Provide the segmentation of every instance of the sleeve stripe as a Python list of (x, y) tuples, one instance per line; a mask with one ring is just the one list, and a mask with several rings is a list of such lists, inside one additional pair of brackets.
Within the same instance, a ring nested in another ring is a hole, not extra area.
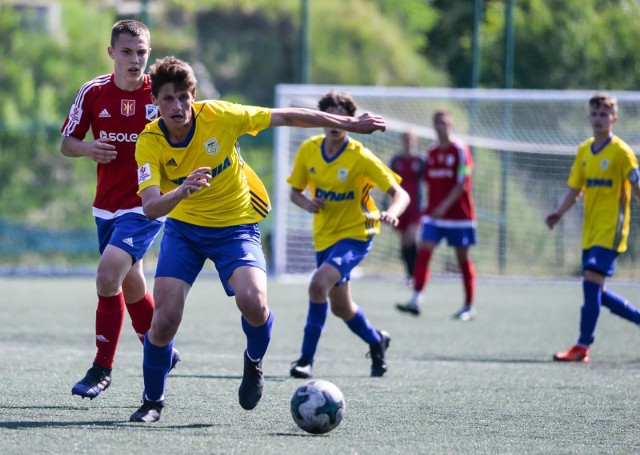
[[(92, 80), (85, 83), (80, 89), (74, 101), (73, 105), (80, 107), (83, 105), (86, 94), (92, 90), (93, 88), (103, 86), (109, 83), (111, 79), (111, 75), (107, 74), (95, 78)], [(62, 133), (64, 138), (70, 136), (73, 131), (78, 126), (78, 122), (69, 117), (69, 121)]]

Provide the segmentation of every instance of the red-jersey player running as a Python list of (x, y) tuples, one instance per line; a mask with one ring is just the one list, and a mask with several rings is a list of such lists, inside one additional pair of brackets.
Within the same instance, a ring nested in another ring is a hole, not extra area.
[[(111, 385), (111, 371), (123, 323), (126, 308), (138, 337), (143, 343), (145, 333), (149, 330), (154, 308), (153, 298), (147, 290), (141, 259), (162, 227), (162, 221), (149, 221), (143, 213), (141, 200), (137, 193), (138, 188), (135, 155), (135, 146), (138, 135), (146, 124), (157, 117), (157, 107), (151, 102), (151, 86), (149, 78), (144, 72), (150, 52), (150, 34), (148, 28), (138, 21), (122, 20), (113, 25), (108, 53), (114, 64), (114, 72), (94, 78), (81, 87), (62, 128), (61, 154), (70, 157), (88, 157), (97, 163), (97, 186), (93, 209), (98, 235), (100, 258), (96, 275), (98, 302), (95, 322), (97, 354), (85, 377), (72, 387), (72, 394), (93, 399)], [(90, 128), (95, 141), (83, 141)], [(173, 352), (172, 367), (180, 360), (178, 352)]]
[(465, 297), (464, 306), (453, 315), (454, 320), (468, 321), (476, 317), (473, 302), (475, 286), (475, 270), (469, 255), (469, 248), (476, 243), (476, 217), (471, 192), (472, 157), (467, 146), (452, 138), (452, 121), (451, 114), (444, 110), (437, 110), (433, 116), (434, 128), (438, 137), (438, 142), (428, 150), (424, 176), (428, 189), (427, 206), (421, 220), (420, 238), (416, 263), (414, 272), (413, 295), (408, 303), (395, 305), (398, 310), (416, 315), (420, 314), (421, 295), (429, 276), (429, 265), (432, 254), (441, 239), (446, 238), (448, 245), (455, 249), (464, 287)]

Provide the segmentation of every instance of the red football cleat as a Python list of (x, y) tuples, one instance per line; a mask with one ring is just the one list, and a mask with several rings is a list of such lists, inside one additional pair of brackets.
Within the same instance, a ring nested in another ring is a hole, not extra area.
[(586, 363), (590, 361), (589, 353), (589, 349), (585, 347), (578, 345), (574, 345), (565, 351), (558, 353), (553, 356), (554, 360), (558, 361), (575, 362), (579, 362)]

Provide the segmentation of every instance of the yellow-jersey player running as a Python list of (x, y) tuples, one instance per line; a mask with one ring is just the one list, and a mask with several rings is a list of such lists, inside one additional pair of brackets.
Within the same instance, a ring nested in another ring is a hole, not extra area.
[[(297, 154), (292, 172), (287, 181), (292, 185), (290, 196), (292, 202), (314, 215), (313, 236), (317, 266), (309, 286), (309, 307), (303, 338), (300, 358), (292, 363), (291, 376), (299, 378), (311, 377), (315, 355), (330, 303), (332, 313), (344, 320), (349, 328), (370, 346), (371, 376), (382, 376), (387, 370), (385, 352), (391, 339), (388, 333), (375, 329), (365, 316), (363, 310), (351, 299), (350, 284), (350, 272), (366, 257), (372, 246), (373, 235), (379, 232), (381, 222), (397, 227), (399, 217), (409, 204), (410, 198), (399, 184), (401, 179), (370, 151), (359, 142), (349, 137), (344, 129), (328, 127), (323, 135), (313, 137), (302, 144)], [(356, 106), (350, 94), (331, 91), (318, 102), (319, 111), (351, 116), (355, 114)], [(377, 186), (392, 198), (387, 211), (379, 211), (370, 193)], [(310, 198), (305, 195), (308, 187)]]
[(569, 190), (556, 209), (546, 216), (545, 222), (551, 230), (568, 209), (572, 207), (580, 195), (584, 194), (584, 210), (582, 235), (583, 303), (581, 310), (580, 333), (577, 343), (565, 351), (555, 354), (554, 361), (589, 362), (589, 348), (595, 339), (595, 330), (601, 307), (607, 307), (612, 313), (640, 325), (640, 311), (621, 296), (605, 287), (605, 278), (614, 274), (616, 256), (626, 251), (629, 228), (631, 193), (640, 204), (640, 176), (637, 159), (629, 146), (612, 132), (613, 125), (617, 120), (617, 100), (607, 94), (597, 93), (589, 100), (589, 119), (594, 135), (580, 144), (568, 181)]
[(164, 394), (174, 338), (180, 325), (187, 295), (207, 259), (214, 262), (227, 295), (233, 296), (242, 315), (241, 323), (247, 342), (244, 358), (244, 371), (238, 394), (239, 404), (248, 411), (257, 405), (263, 393), (263, 359), (270, 341), (273, 316), (267, 304), (266, 268), (258, 223), (270, 210), (268, 197), (261, 182), (239, 155), (238, 136), (256, 133), (269, 127), (284, 126), (341, 128), (365, 134), (386, 129), (382, 117), (365, 113), (356, 118), (325, 113), (307, 109), (271, 109), (214, 101), (196, 102), (196, 79), (190, 65), (171, 56), (156, 61), (151, 69), (152, 99), (159, 109), (161, 118), (149, 124), (139, 137), (136, 150), (139, 190), (145, 215), (152, 220), (167, 215), (155, 277), (154, 294), (156, 305), (150, 330), (145, 337), (143, 367), (144, 384), (143, 405), (129, 418), (133, 422), (157, 422), (164, 406)]

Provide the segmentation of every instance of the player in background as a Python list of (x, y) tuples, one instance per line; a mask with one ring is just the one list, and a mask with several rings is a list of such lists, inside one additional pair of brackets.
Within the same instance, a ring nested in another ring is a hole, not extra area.
[(196, 78), (190, 65), (172, 56), (158, 60), (151, 68), (152, 94), (162, 117), (147, 125), (137, 142), (138, 181), (145, 214), (151, 219), (167, 216), (156, 272), (154, 291), (156, 305), (151, 327), (145, 339), (143, 367), (144, 387), (142, 406), (130, 416), (130, 421), (153, 422), (159, 420), (164, 404), (164, 395), (174, 339), (179, 327), (188, 293), (207, 259), (214, 262), (227, 295), (233, 296), (241, 315), (241, 326), (246, 338), (243, 376), (238, 392), (240, 406), (249, 411), (257, 405), (263, 394), (263, 360), (270, 342), (273, 315), (267, 304), (267, 275), (258, 222), (266, 217), (270, 209), (268, 197), (264, 186), (240, 155), (238, 138), (246, 133), (254, 135), (265, 128), (283, 126), (340, 128), (364, 134), (386, 129), (383, 118), (366, 113), (356, 118), (329, 114), (307, 109), (285, 108), (273, 109), (235, 104), (221, 101), (196, 101)]
[(408, 282), (412, 284), (417, 251), (417, 233), (420, 223), (420, 219), (422, 199), (422, 185), (425, 159), (417, 153), (418, 143), (416, 135), (411, 131), (406, 131), (401, 135), (402, 150), (392, 157), (389, 168), (400, 176), (402, 180), (400, 184), (410, 197), (411, 201), (408, 207), (399, 217), (399, 221), (396, 229), (400, 236), (401, 250), (401, 257), (405, 266)]
[[(293, 203), (310, 213), (314, 214), (313, 235), (317, 266), (308, 289), (309, 305), (303, 338), (300, 358), (292, 363), (291, 376), (299, 378), (311, 378), (315, 354), (330, 305), (333, 314), (344, 320), (348, 328), (369, 345), (371, 360), (371, 376), (382, 376), (387, 370), (385, 352), (391, 339), (388, 333), (376, 329), (367, 319), (362, 309), (351, 298), (350, 273), (366, 256), (372, 247), (373, 235), (379, 232), (381, 221), (395, 227), (400, 215), (409, 203), (409, 197), (399, 184), (400, 178), (367, 148), (349, 136), (344, 128), (334, 126), (324, 128), (324, 134), (311, 137), (300, 146), (288, 181), (291, 185), (290, 198)], [(318, 107), (320, 111), (353, 117), (357, 108), (350, 94), (331, 91), (319, 100)], [(370, 193), (376, 186), (392, 198), (386, 211), (379, 211)], [(308, 187), (310, 191), (310, 198), (304, 193)]]
[[(130, 315), (133, 327), (141, 342), (150, 326), (154, 305), (153, 298), (147, 290), (143, 269), (143, 257), (162, 226), (161, 220), (149, 221), (143, 214), (141, 201), (137, 193), (136, 165), (134, 156), (136, 139), (147, 123), (157, 117), (157, 109), (151, 101), (151, 88), (149, 77), (144, 74), (150, 51), (150, 34), (148, 28), (138, 21), (123, 20), (113, 24), (108, 54), (114, 62), (114, 72), (91, 79), (81, 87), (62, 128), (61, 153), (68, 157), (87, 157), (97, 163), (97, 187), (92, 209), (97, 228), (100, 257), (96, 274), (96, 284), (98, 299), (95, 324), (97, 352), (92, 366), (81, 380), (72, 387), (72, 394), (93, 399), (111, 385), (111, 372), (126, 310)], [(180, 360), (178, 352), (174, 350), (172, 366)], [(90, 128), (95, 141), (84, 141)]]
[(595, 341), (595, 330), (602, 306), (607, 307), (612, 313), (640, 325), (640, 311), (625, 299), (605, 286), (605, 277), (613, 275), (617, 256), (626, 251), (629, 228), (631, 194), (640, 204), (640, 174), (635, 154), (628, 145), (613, 133), (613, 125), (617, 120), (617, 100), (605, 93), (595, 93), (589, 101), (589, 121), (594, 135), (580, 144), (567, 182), (569, 189), (557, 207), (545, 217), (545, 223), (551, 230), (561, 218), (576, 202), (580, 196), (584, 195), (584, 207), (582, 237), (583, 299), (577, 343), (565, 351), (557, 353), (552, 357), (558, 361), (589, 362), (589, 347)]
[(439, 141), (428, 150), (424, 176), (428, 190), (427, 205), (421, 220), (420, 238), (413, 280), (413, 295), (408, 303), (395, 305), (398, 310), (418, 316), (421, 310), (421, 297), (430, 273), (429, 265), (434, 250), (442, 239), (446, 239), (449, 246), (454, 248), (461, 273), (465, 297), (464, 304), (452, 317), (457, 320), (468, 321), (474, 318), (476, 313), (473, 304), (475, 288), (475, 270), (469, 254), (470, 247), (476, 243), (476, 219), (472, 195), (472, 181), (471, 177), (473, 165), (470, 150), (466, 145), (452, 137), (452, 116), (447, 110), (437, 110), (433, 116), (433, 125)]

